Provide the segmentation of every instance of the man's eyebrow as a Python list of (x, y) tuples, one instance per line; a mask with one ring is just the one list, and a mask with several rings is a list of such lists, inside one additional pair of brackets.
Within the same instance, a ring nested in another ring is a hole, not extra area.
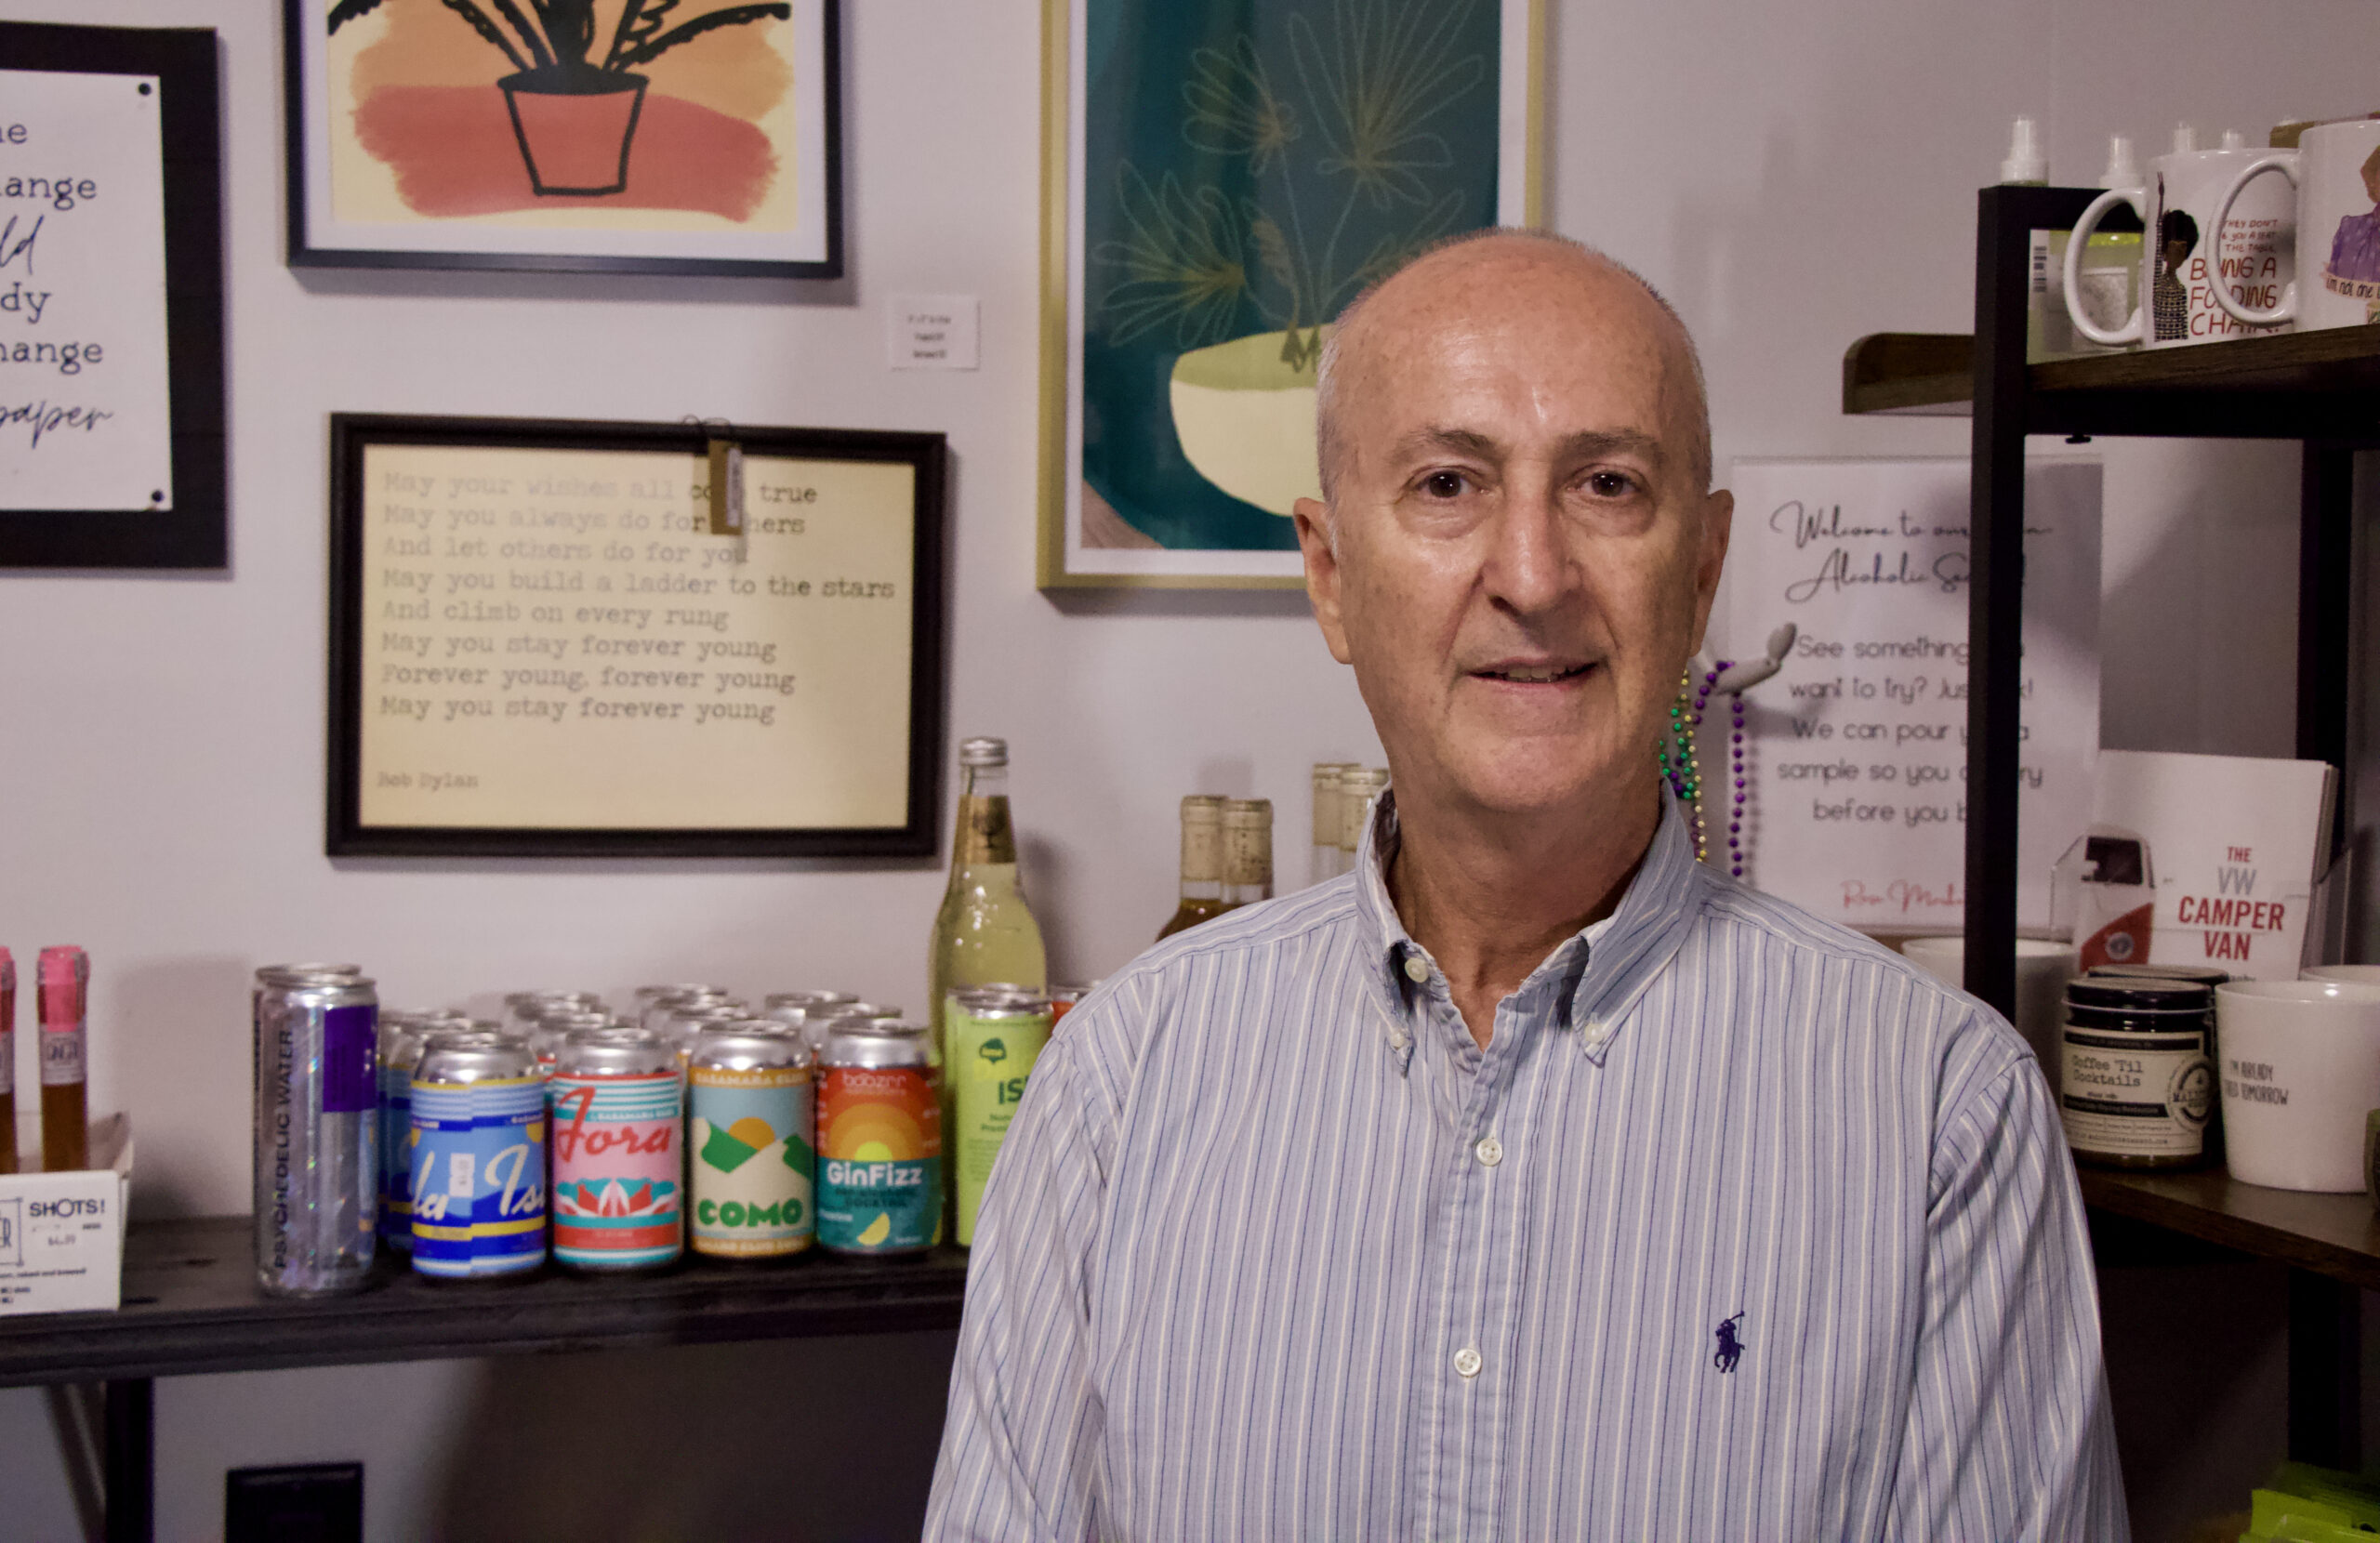
[[(1395, 455), (1400, 462), (1424, 458), (1433, 454), (1448, 454), (1497, 463), (1508, 457), (1509, 449), (1493, 436), (1475, 430), (1438, 425), (1415, 430), (1400, 439), (1395, 447)], [(1635, 455), (1658, 469), (1667, 463), (1659, 438), (1635, 429), (1581, 430), (1562, 439), (1556, 449), (1556, 460), (1570, 462), (1598, 459), (1614, 455)]]
[(1504, 447), (1492, 436), (1474, 430), (1446, 427), (1433, 426), (1412, 431), (1399, 439), (1394, 448), (1395, 456), (1400, 461), (1422, 458), (1434, 453), (1456, 455), (1488, 461), (1500, 461), (1506, 453)]
[(1618, 455), (1632, 455), (1646, 460), (1657, 470), (1665, 466), (1667, 458), (1660, 440), (1656, 436), (1633, 429), (1581, 431), (1567, 437), (1559, 448), (1558, 458), (1567, 461), (1590, 460)]

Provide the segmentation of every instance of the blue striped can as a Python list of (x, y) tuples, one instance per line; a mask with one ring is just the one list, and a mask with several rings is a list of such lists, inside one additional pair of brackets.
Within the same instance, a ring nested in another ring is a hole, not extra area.
[(467, 1031), (434, 1033), (427, 1038), (411, 1087), (411, 1194), (414, 1268), (435, 1278), (478, 1278), (525, 1273), (543, 1264), (547, 1244), (544, 1089), (530, 1051), (495, 1033)]
[(422, 1020), (416, 1014), (384, 1011), (380, 1016), (377, 1037), (380, 1158), (378, 1177), (378, 1228), (382, 1246), (408, 1253), (412, 1246), (412, 1159), (411, 1084), (422, 1052), (425, 1032)]

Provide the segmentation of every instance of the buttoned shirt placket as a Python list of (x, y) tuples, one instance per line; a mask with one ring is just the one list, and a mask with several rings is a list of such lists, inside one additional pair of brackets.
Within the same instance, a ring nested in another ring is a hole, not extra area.
[(1413, 1095), (1430, 1101), (1446, 1141), (1435, 1167), (1439, 1191), (1425, 1245), (1424, 1272), (1431, 1292), (1411, 1385), (1424, 1391), (1413, 1407), (1410, 1438), (1418, 1493), (1408, 1497), (1407, 1514), (1419, 1520), (1415, 1538), (1444, 1543), (1501, 1536), (1514, 1367), (1522, 1353), (1532, 1166), (1526, 1157), (1535, 1148), (1553, 1077), (1593, 1073), (1583, 1056), (1573, 1062), (1575, 1013), (1600, 924), (1561, 944), (1498, 1009), (1488, 1048), (1477, 1047), (1428, 952), (1400, 934), (1383, 958), (1383, 996), (1395, 1002), (1388, 1045), (1403, 1064)]

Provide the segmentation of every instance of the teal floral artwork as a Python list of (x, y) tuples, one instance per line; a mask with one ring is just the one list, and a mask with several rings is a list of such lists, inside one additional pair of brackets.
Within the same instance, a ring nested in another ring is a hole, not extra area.
[(1081, 547), (1206, 552), (1294, 552), (1293, 500), (1319, 494), (1314, 452), (1314, 369), (1333, 318), (1369, 284), (1432, 242), (1497, 220), (1503, 0), (1084, 0), (1080, 277), (1079, 527)]

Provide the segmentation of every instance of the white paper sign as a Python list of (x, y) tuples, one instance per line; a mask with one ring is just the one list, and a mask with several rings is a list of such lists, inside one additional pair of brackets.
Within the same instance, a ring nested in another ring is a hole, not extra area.
[[(1779, 623), (1795, 623), (1800, 635), (1781, 672), (1747, 693), (1746, 878), (1832, 920), (1877, 931), (1955, 930), (1964, 922), (1969, 475), (1965, 460), (1743, 462), (1735, 467), (1736, 518), (1726, 570), (1727, 658), (1757, 657)], [(2089, 819), (2098, 723), (2097, 636), (2101, 468), (2094, 462), (2064, 459), (2028, 466), (2019, 854), (2019, 923), (2047, 922), (2051, 866)], [(1725, 707), (1706, 718), (1699, 757), (1712, 773), (1726, 763)]]
[(118, 510), (170, 508), (171, 465), (159, 84), (154, 76), (0, 70), (0, 509)]
[(979, 307), (977, 297), (970, 295), (895, 295), (888, 307), (888, 350), (890, 366), (901, 369), (975, 370), (978, 366)]
[(2148, 943), (2135, 956), (2116, 958), (2097, 930), (2076, 932), (2084, 967), (2101, 962), (2178, 964), (2222, 969), (2237, 978), (2294, 980), (2300, 970), (2321, 846), (2329, 825), (2329, 769), (2321, 762), (2170, 753), (2109, 751), (2102, 756), (2096, 778), (2095, 823), (2140, 838), (2154, 889), (2148, 914), (2118, 917), (2104, 932)]

